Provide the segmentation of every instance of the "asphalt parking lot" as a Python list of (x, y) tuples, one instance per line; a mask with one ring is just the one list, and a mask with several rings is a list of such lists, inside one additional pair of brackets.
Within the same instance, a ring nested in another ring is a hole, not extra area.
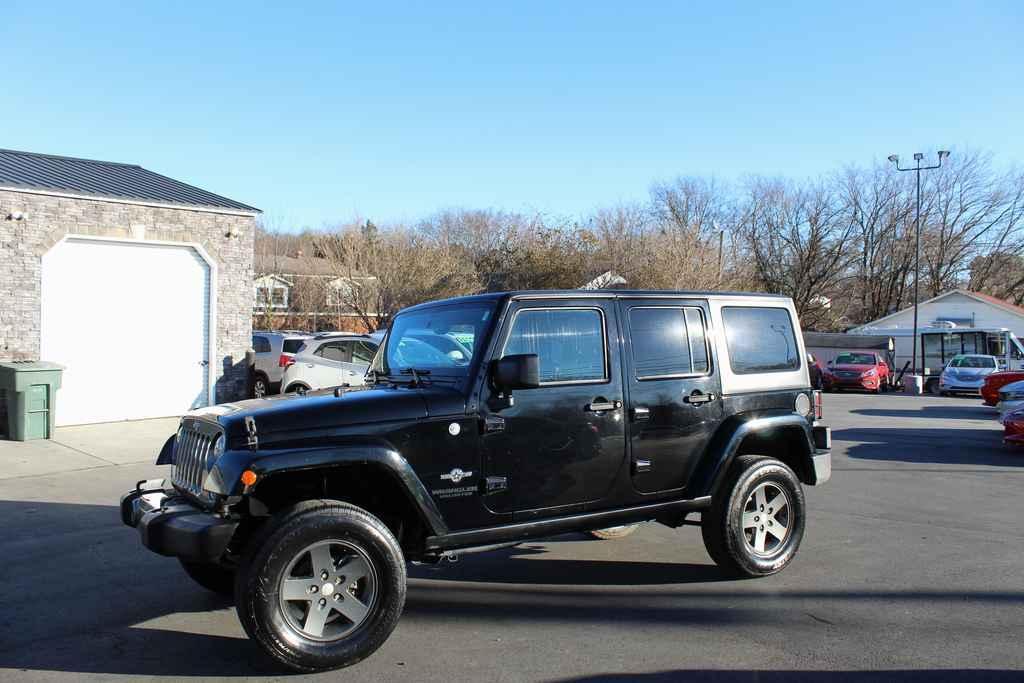
[[(627, 680), (806, 681), (832, 671), (839, 680), (1024, 680), (1024, 453), (1005, 450), (993, 412), (972, 399), (842, 394), (826, 396), (826, 417), (834, 431), (834, 478), (826, 487), (808, 489), (809, 524), (799, 556), (782, 575), (751, 581), (724, 581), (705, 553), (697, 528), (672, 530), (651, 523), (624, 541), (592, 541), (573, 535), (472, 557), (434, 568), (412, 567), (406, 611), (394, 635), (373, 657), (345, 671), (323, 674), (324, 679), (354, 681), (604, 681)], [(160, 467), (123, 459), (55, 473), (0, 476), (0, 679), (58, 680), (223, 677), (259, 680), (289, 678), (245, 639), (230, 603), (191, 584), (175, 561), (150, 554), (118, 519), (117, 496), (140, 479), (161, 476)]]

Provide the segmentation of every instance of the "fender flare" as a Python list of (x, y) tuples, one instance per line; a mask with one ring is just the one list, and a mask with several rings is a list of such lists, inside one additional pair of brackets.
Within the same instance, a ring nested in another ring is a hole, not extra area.
[(813, 460), (816, 450), (814, 445), (812, 429), (806, 418), (794, 413), (777, 414), (739, 415), (735, 419), (728, 420), (719, 428), (708, 450), (708, 457), (695, 474), (693, 489), (696, 495), (712, 495), (721, 485), (744, 440), (751, 435), (766, 434), (779, 430), (786, 430), (791, 433), (798, 430), (802, 437), (798, 438), (799, 450), (795, 455), (801, 466), (796, 473), (803, 483), (814, 484), (815, 470)]
[(207, 489), (228, 496), (239, 496), (245, 492), (239, 476), (247, 469), (256, 473), (259, 481), (278, 474), (316, 469), (325, 469), (341, 466), (364, 465), (379, 468), (393, 476), (423, 520), (431, 534), (446, 534), (448, 528), (431, 495), (410, 464), (398, 451), (389, 445), (368, 443), (361, 443), (324, 448), (245, 451), (230, 451), (220, 458), (207, 479)]

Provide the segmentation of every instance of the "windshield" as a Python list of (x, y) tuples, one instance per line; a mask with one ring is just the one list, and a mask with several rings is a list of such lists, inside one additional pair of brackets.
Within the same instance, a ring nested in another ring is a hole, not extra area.
[(995, 358), (988, 356), (956, 356), (950, 363), (950, 367), (963, 368), (996, 368)]
[(834, 362), (837, 365), (875, 365), (875, 358), (872, 354), (850, 353), (844, 353), (837, 356)]
[(392, 324), (383, 354), (378, 354), (373, 369), (387, 375), (398, 375), (410, 369), (429, 372), (432, 377), (466, 377), (473, 361), (481, 352), (481, 346), (491, 323), (493, 304), (467, 304), (441, 307), (399, 314)]

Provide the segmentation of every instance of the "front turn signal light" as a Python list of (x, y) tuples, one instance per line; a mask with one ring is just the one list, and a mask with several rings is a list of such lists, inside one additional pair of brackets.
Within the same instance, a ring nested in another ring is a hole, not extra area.
[(257, 477), (256, 473), (251, 470), (244, 470), (240, 477), (241, 482), (246, 486), (251, 486), (256, 483)]

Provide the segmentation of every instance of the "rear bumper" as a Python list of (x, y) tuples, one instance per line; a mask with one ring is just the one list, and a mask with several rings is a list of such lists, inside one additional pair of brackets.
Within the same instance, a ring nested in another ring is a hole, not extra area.
[(194, 506), (178, 495), (166, 480), (149, 480), (139, 484), (136, 489), (123, 495), (120, 504), (122, 521), (128, 526), (135, 528), (139, 531), (143, 545), (157, 554), (204, 562), (215, 562), (222, 557), (238, 525), (237, 521), (222, 518)]
[(814, 472), (814, 480), (813, 485), (820, 485), (829, 481), (831, 477), (831, 428), (825, 425), (815, 424), (812, 428), (814, 451), (811, 458)]

